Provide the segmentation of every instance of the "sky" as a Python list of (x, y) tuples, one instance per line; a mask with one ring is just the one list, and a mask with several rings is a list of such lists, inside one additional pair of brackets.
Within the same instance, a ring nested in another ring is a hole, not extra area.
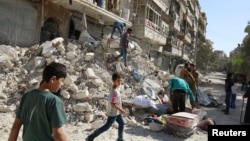
[(241, 44), (246, 34), (244, 30), (247, 25), (248, 21), (250, 21), (250, 0), (199, 0), (200, 5), (202, 10), (206, 13), (207, 18), (207, 22), (208, 24), (206, 30), (207, 30), (206, 37), (206, 38), (210, 40), (214, 43), (213, 46), (214, 50), (220, 50), (224, 51), (227, 55), (236, 48), (239, 43)]

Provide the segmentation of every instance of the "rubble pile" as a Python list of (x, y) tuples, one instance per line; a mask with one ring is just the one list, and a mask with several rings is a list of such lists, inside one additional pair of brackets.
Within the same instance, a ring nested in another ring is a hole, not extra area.
[[(103, 120), (106, 118), (105, 113), (107, 102), (107, 96), (112, 85), (111, 76), (114, 71), (121, 73), (123, 77), (123, 81), (120, 89), (123, 100), (130, 100), (137, 95), (140, 88), (145, 87), (150, 87), (156, 94), (165, 84), (165, 79), (170, 75), (166, 72), (160, 70), (149, 60), (148, 56), (144, 54), (140, 47), (136, 42), (132, 42), (129, 49), (128, 64), (127, 68), (123, 64), (123, 60), (113, 61), (107, 63), (107, 59), (112, 58), (112, 56), (119, 54), (117, 51), (106, 47), (105, 49), (98, 48), (94, 51), (91, 51), (82, 45), (70, 42), (65, 46), (63, 38), (59, 37), (51, 41), (47, 41), (40, 45), (36, 45), (28, 48), (15, 47), (0, 45), (0, 112), (13, 112), (19, 104), (20, 99), (25, 92), (38, 87), (42, 78), (41, 74), (45, 65), (53, 61), (62, 63), (67, 66), (68, 74), (61, 92), (62, 98), (65, 104), (65, 108), (70, 122), (93, 122), (93, 128), (97, 128)], [(140, 82), (136, 81), (132, 73), (134, 69), (143, 77)]]

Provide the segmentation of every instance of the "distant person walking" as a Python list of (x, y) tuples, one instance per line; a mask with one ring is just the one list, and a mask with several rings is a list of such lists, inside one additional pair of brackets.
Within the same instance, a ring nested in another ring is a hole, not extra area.
[(115, 121), (119, 124), (118, 131), (118, 137), (117, 141), (124, 141), (123, 137), (124, 123), (123, 118), (121, 114), (125, 114), (125, 112), (123, 108), (122, 107), (121, 95), (120, 94), (119, 89), (118, 89), (121, 83), (121, 77), (118, 73), (114, 73), (112, 76), (113, 85), (110, 93), (108, 99), (108, 108), (107, 112), (108, 118), (106, 122), (103, 126), (96, 130), (90, 135), (86, 138), (86, 141), (94, 141), (94, 137), (95, 138), (101, 134), (109, 129)]
[(117, 21), (115, 22), (114, 22), (112, 31), (111, 35), (111, 39), (113, 39), (113, 35), (116, 30), (117, 29), (120, 35), (121, 38), (124, 28), (125, 26), (126, 28), (126, 24), (122, 22), (118, 21)]
[(225, 114), (227, 114), (228, 116), (229, 112), (230, 102), (232, 94), (232, 89), (231, 89), (234, 84), (233, 80), (232, 79), (232, 75), (233, 77), (232, 73), (228, 73), (227, 76), (226, 80), (225, 81), (225, 91), (226, 95), (225, 97), (226, 109), (222, 110), (224, 113)]
[(231, 108), (235, 109), (236, 107), (235, 106), (236, 98), (238, 87), (236, 82), (238, 81), (236, 79), (234, 82), (234, 85), (231, 87), (232, 93), (230, 104), (230, 108)]
[(121, 57), (123, 57), (124, 61), (124, 65), (127, 66), (127, 49), (129, 41), (129, 36), (132, 32), (132, 30), (133, 29), (129, 28), (128, 27), (127, 32), (125, 32), (122, 36), (120, 40), (120, 45), (121, 51), (119, 55), (117, 57), (116, 55), (116, 60), (117, 60)]

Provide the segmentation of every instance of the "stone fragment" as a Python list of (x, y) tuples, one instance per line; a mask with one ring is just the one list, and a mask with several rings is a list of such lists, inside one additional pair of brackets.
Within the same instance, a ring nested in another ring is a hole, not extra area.
[(104, 121), (99, 119), (91, 123), (91, 128), (93, 129), (97, 129), (101, 127), (104, 123)]
[(62, 90), (62, 93), (61, 91), (63, 98), (68, 99), (70, 98), (70, 95), (68, 91), (66, 90)]
[(92, 79), (92, 83), (96, 86), (101, 87), (103, 86), (103, 82), (102, 79), (96, 78), (98, 79)]
[(91, 52), (87, 53), (86, 53), (85, 57), (85, 61), (90, 61), (94, 59), (94, 56), (95, 54)]
[(75, 52), (71, 51), (69, 52), (67, 52), (66, 55), (66, 59), (71, 61), (75, 59), (77, 56)]
[(73, 110), (77, 112), (81, 112), (92, 111), (92, 106), (87, 102), (83, 102), (85, 103), (79, 103), (75, 105), (73, 105)]
[(88, 97), (89, 96), (89, 92), (87, 87), (86, 86), (85, 90), (80, 90), (75, 94), (71, 96), (75, 99), (83, 99)]
[(87, 68), (86, 72), (87, 78), (97, 78), (97, 77), (94, 72), (92, 68)]
[(35, 67), (43, 67), (45, 65), (45, 61), (46, 61), (44, 57), (35, 57), (34, 61)]
[(46, 42), (42, 44), (43, 48), (42, 53), (43, 56), (48, 57), (52, 55), (55, 50), (56, 52), (56, 49), (52, 46), (52, 42), (50, 41), (46, 41)]

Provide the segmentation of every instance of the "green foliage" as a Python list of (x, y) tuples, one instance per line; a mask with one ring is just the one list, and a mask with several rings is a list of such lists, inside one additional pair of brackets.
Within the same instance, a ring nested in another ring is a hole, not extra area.
[(208, 43), (206, 43), (200, 46), (199, 47), (197, 52), (197, 56), (196, 63), (198, 68), (205, 69), (204, 67), (207, 67), (205, 66), (212, 64), (215, 60), (215, 56), (214, 58), (215, 54), (214, 56), (212, 45)]
[(242, 42), (243, 42), (243, 47), (240, 54), (236, 56), (235, 57), (230, 59), (230, 61), (228, 65), (229, 66), (231, 71), (238, 73), (242, 73), (247, 70), (249, 69), (250, 65), (250, 54), (249, 56), (250, 52), (250, 25), (248, 24), (245, 29), (245, 32), (248, 33), (244, 38)]
[(242, 73), (242, 69), (244, 62), (244, 55), (242, 54), (240, 54), (236, 56), (235, 57), (230, 59), (229, 63), (229, 67), (230, 67), (232, 72), (237, 73)]

